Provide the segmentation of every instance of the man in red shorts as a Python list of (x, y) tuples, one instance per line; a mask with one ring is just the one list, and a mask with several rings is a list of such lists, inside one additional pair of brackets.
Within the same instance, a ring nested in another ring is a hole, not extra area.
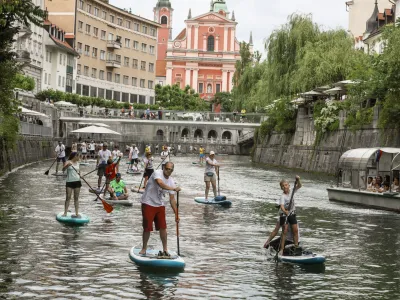
[(171, 161), (165, 165), (164, 170), (157, 170), (151, 175), (141, 199), (142, 206), (143, 228), (143, 243), (142, 250), (138, 253), (144, 255), (146, 254), (147, 244), (152, 230), (153, 232), (153, 222), (155, 225), (155, 229), (160, 232), (160, 236), (163, 247), (163, 252), (159, 251), (158, 256), (165, 258), (170, 258), (167, 247), (167, 237), (165, 207), (163, 200), (164, 194), (169, 193), (169, 198), (170, 204), (175, 214), (175, 218), (176, 222), (179, 222), (179, 218), (177, 214), (177, 205), (175, 197), (175, 192), (179, 192), (180, 188), (175, 186), (174, 179), (170, 176), (174, 169), (174, 165)]

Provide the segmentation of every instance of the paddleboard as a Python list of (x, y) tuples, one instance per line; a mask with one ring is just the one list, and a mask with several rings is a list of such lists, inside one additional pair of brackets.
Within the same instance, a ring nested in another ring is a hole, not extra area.
[[(106, 202), (112, 205), (118, 205), (129, 206), (133, 206), (133, 201), (128, 199), (126, 200), (116, 200), (108, 198), (104, 200), (106, 201)], [(100, 201), (96, 201), (101, 204), (103, 203)]]
[(139, 175), (143, 173), (140, 171), (127, 170), (127, 174), (135, 175)]
[(67, 176), (67, 173), (55, 173), (51, 174), (54, 176)]
[(324, 256), (316, 254), (306, 254), (308, 255), (292, 256), (278, 255), (278, 260), (285, 263), (289, 263), (307, 265), (318, 264), (322, 264), (327, 260)]
[(105, 191), (104, 190), (104, 188), (102, 191), (101, 187), (99, 190), (99, 188), (93, 189), (89, 188), (89, 192), (95, 194), (99, 194)]
[(87, 166), (90, 164), (87, 162), (80, 162), (79, 164), (83, 166)]
[(129, 255), (130, 259), (138, 265), (140, 266), (157, 268), (172, 269), (184, 269), (185, 265), (184, 260), (173, 251), (169, 251), (171, 258), (158, 258), (157, 255), (161, 249), (147, 249), (146, 255), (139, 255), (141, 248), (140, 246), (136, 246), (131, 248)]
[(82, 214), (79, 215), (82, 217), (78, 218), (75, 218), (71, 217), (75, 214), (71, 214), (69, 211), (66, 216), (63, 216), (63, 212), (61, 212), (56, 216), (56, 220), (63, 223), (74, 224), (84, 224), (89, 222), (90, 221), (88, 217), (86, 215)]
[(215, 201), (215, 199), (213, 198), (208, 198), (208, 201), (205, 200), (205, 197), (196, 197), (194, 200), (198, 203), (209, 205), (216, 205), (227, 206), (231, 206), (232, 204), (232, 202), (228, 200), (219, 201)]
[(144, 188), (140, 188), (138, 192), (138, 187), (132, 187), (131, 190), (133, 192), (143, 194), (145, 189)]

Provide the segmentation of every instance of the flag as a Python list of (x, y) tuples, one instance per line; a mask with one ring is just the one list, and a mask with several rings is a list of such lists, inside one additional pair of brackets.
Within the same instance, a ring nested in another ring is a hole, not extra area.
[(376, 162), (380, 162), (379, 161), (383, 153), (383, 151), (379, 150), (376, 151), (375, 160)]

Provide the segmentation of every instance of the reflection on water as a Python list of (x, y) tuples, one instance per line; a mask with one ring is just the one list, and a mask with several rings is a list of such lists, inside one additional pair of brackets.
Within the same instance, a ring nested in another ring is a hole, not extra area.
[[(320, 266), (301, 266), (275, 263), (269, 252), (261, 248), (269, 232), (275, 226), (277, 211), (274, 204), (281, 194), (278, 183), (282, 177), (293, 182), (295, 174), (284, 169), (270, 169), (252, 164), (247, 157), (220, 156), (223, 165), (220, 183), (221, 193), (234, 203), (230, 209), (194, 203), (193, 198), (204, 194), (203, 169), (191, 163), (196, 157), (173, 157), (175, 164), (175, 179), (183, 188), (180, 198), (180, 251), (186, 262), (185, 272), (171, 273), (139, 268), (130, 261), (128, 254), (131, 247), (141, 243), (141, 214), (139, 200), (131, 207), (116, 207), (112, 215), (107, 215), (100, 203), (96, 202), (85, 186), (81, 193), (81, 210), (92, 219), (87, 226), (76, 227), (59, 224), (54, 216), (63, 209), (65, 187), (64, 178), (42, 175), (49, 165), (45, 162), (22, 169), (0, 181), (0, 295), (7, 299), (33, 298), (96, 299), (202, 299), (207, 298), (250, 299), (397, 299), (399, 290), (400, 266), (400, 238), (399, 233), (400, 215), (328, 202), (325, 187), (333, 183), (333, 178), (300, 173), (304, 186), (295, 197), (302, 242), (308, 249), (327, 256), (327, 264)], [(167, 217), (170, 249), (176, 250), (175, 224), (172, 211), (168, 206)], [(126, 174), (125, 179), (130, 185), (138, 185), (141, 178)], [(151, 244), (160, 246), (159, 233), (152, 233), (150, 240)], [(96, 182), (95, 174), (88, 176), (89, 182)], [(93, 166), (82, 167), (84, 172), (93, 170)]]

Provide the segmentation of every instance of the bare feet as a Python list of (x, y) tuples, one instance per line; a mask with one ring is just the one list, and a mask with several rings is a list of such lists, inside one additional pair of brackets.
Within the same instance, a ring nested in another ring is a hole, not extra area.
[(283, 250), (281, 250), (281, 252), (280, 250), (278, 254), (281, 256), (283, 256)]
[(67, 215), (67, 213), (65, 213), (61, 216), (64, 217), (68, 216)]
[(146, 249), (142, 249), (139, 253), (139, 255), (146, 255)]

